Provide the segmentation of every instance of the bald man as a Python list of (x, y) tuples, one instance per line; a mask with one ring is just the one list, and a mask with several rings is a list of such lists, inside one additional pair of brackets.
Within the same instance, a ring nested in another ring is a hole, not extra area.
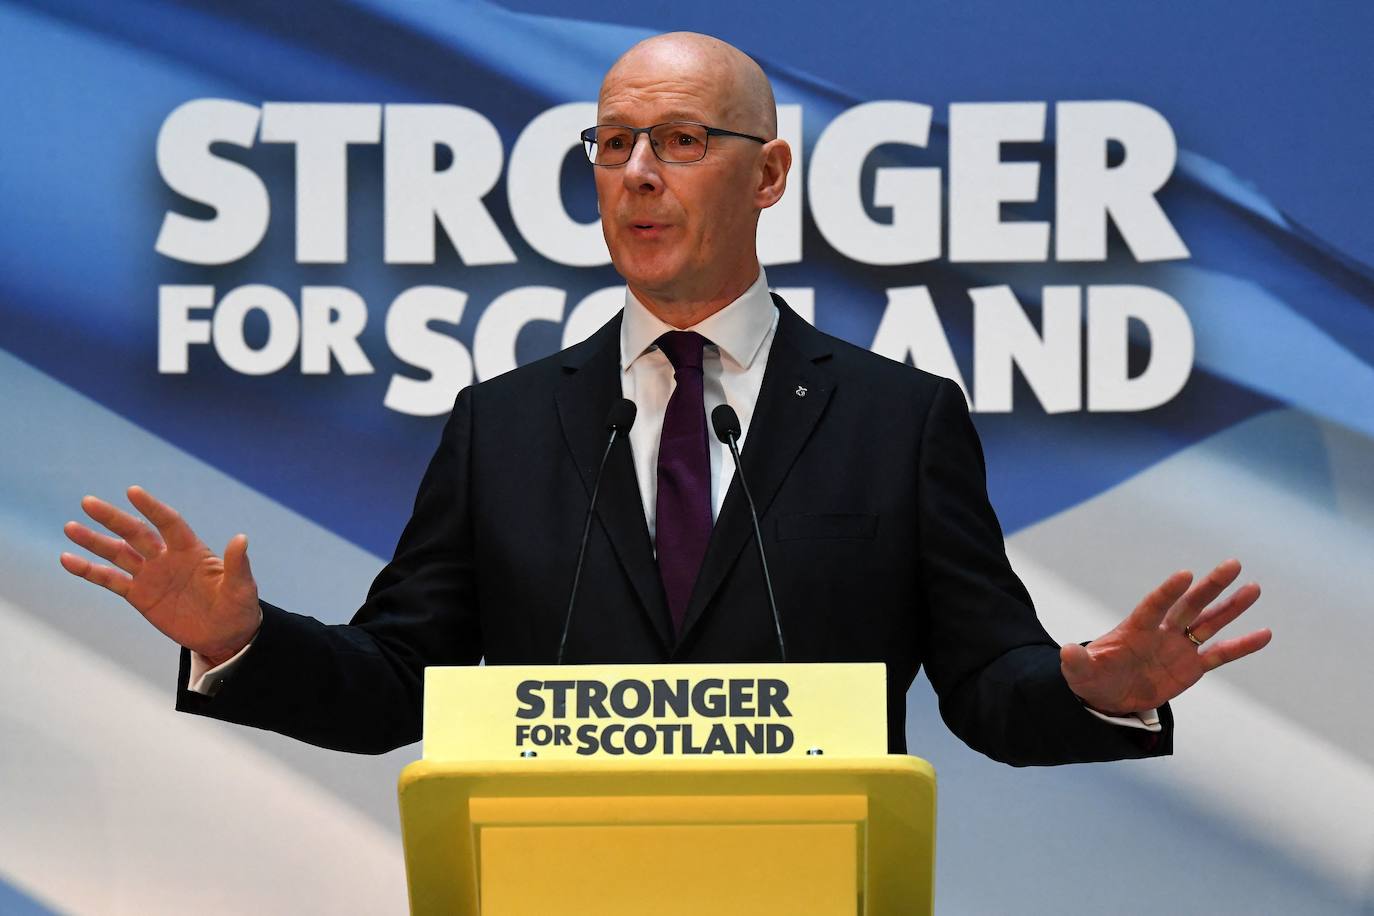
[(597, 123), (583, 132), (612, 262), (627, 284), (624, 312), (578, 346), (460, 392), (395, 553), (349, 626), (327, 626), (261, 601), (240, 534), (216, 557), (172, 509), (137, 487), (127, 495), (151, 525), (91, 496), (82, 508), (114, 536), (69, 522), (68, 537), (112, 566), (63, 553), (64, 568), (120, 595), (183, 649), (177, 708), (352, 751), (381, 752), (420, 738), (422, 671), (428, 665), (548, 663), (557, 656), (583, 521), (613, 406), (624, 396), (639, 408), (627, 442), (611, 450), (587, 549), (582, 602), (567, 637), (566, 660), (581, 663), (773, 661), (781, 654), (760, 567), (750, 552), (751, 522), (725, 447), (708, 435), (706, 417), (720, 404), (734, 408), (791, 661), (883, 661), (888, 669), (889, 749), (905, 751), (905, 694), (924, 664), (948, 725), (972, 747), (1012, 764), (1043, 764), (1167, 754), (1172, 734), (1167, 702), (1210, 669), (1263, 647), (1268, 630), (1203, 646), (1256, 600), (1259, 588), (1249, 584), (1218, 600), (1240, 571), (1230, 560), (1194, 584), (1186, 572), (1166, 578), (1116, 629), (1087, 645), (1058, 645), (1038, 623), (1027, 592), (1007, 564), (1000, 529), (986, 495), (981, 448), (957, 386), (816, 332), (770, 292), (754, 245), (759, 214), (782, 197), (792, 159), (787, 143), (777, 138), (773, 93), (760, 67), (737, 49), (708, 36), (674, 32), (636, 44), (613, 65), (600, 88)]

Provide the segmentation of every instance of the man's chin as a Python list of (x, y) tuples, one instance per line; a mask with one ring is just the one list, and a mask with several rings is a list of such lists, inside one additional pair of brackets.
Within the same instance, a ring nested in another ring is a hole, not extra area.
[(642, 296), (647, 295), (656, 298), (674, 299), (682, 286), (681, 270), (667, 265), (627, 265), (623, 267), (616, 265), (619, 272), (631, 289)]

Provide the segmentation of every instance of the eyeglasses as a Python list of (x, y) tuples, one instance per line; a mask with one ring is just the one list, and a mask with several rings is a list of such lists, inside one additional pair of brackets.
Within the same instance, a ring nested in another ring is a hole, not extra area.
[(597, 125), (582, 131), (581, 136), (588, 159), (594, 166), (609, 167), (624, 165), (629, 159), (640, 134), (648, 134), (651, 148), (659, 160), (671, 164), (689, 163), (701, 160), (706, 155), (709, 138), (716, 136), (745, 138), (762, 144), (769, 142), (760, 137), (685, 121), (672, 121), (637, 129), (626, 125)]

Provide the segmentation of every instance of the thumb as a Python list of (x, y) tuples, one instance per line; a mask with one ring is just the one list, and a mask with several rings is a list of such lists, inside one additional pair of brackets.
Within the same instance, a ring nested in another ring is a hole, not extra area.
[(1067, 682), (1071, 685), (1089, 680), (1092, 676), (1092, 665), (1091, 656), (1085, 647), (1074, 642), (1061, 647), (1061, 670)]
[(228, 581), (239, 587), (246, 586), (255, 587), (247, 552), (247, 546), (248, 540), (245, 534), (240, 533), (231, 538), (226, 547), (224, 557), (224, 564), (225, 576)]

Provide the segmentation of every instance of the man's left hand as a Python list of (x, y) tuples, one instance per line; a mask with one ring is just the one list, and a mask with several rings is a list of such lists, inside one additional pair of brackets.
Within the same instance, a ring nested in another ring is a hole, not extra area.
[(1221, 601), (1215, 600), (1240, 575), (1241, 563), (1228, 559), (1195, 585), (1191, 572), (1176, 572), (1150, 593), (1120, 625), (1088, 645), (1070, 644), (1061, 648), (1061, 668), (1070, 689), (1089, 707), (1106, 715), (1125, 716), (1157, 708), (1186, 690), (1210, 670), (1260, 650), (1273, 636), (1267, 628), (1205, 646), (1193, 643), (1207, 643), (1255, 602), (1261, 591), (1255, 583), (1246, 584)]

